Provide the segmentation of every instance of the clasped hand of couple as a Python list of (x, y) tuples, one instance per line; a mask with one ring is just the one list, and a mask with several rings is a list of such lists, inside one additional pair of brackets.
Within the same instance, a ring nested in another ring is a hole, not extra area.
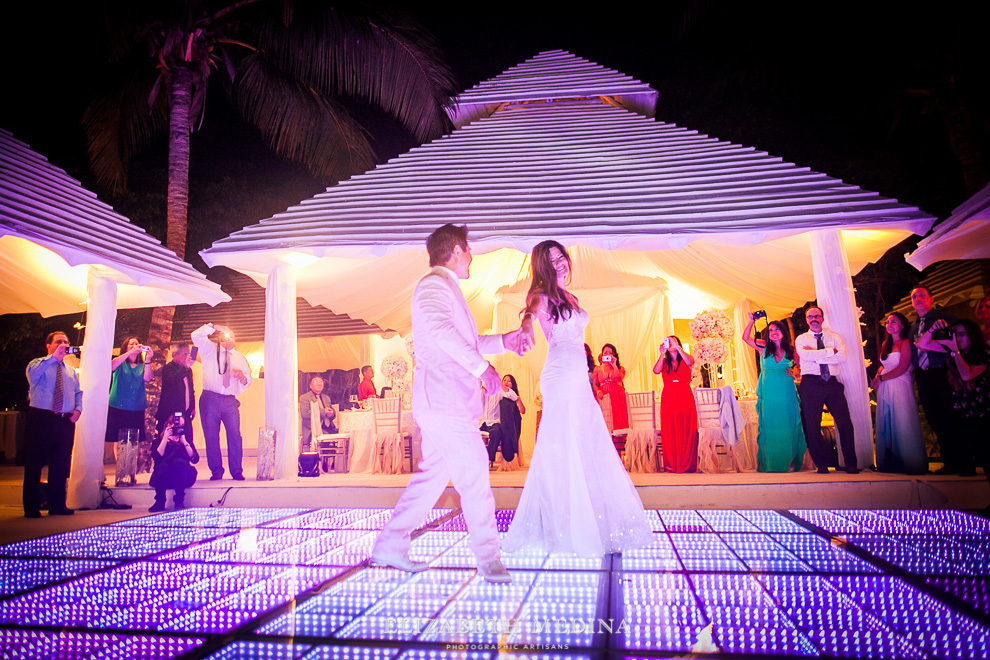
[[(522, 326), (516, 330), (501, 335), (504, 347), (520, 356), (532, 349), (535, 343), (535, 337), (532, 327)], [(491, 364), (481, 376), (482, 383), (488, 392), (496, 392), (501, 385), (500, 378), (495, 368)]]

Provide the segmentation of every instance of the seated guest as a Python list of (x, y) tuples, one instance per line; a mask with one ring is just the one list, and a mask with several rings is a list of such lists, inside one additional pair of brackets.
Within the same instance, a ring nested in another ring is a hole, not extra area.
[(370, 365), (366, 365), (361, 369), (362, 379), (359, 384), (358, 391), (358, 400), (362, 401), (368, 398), (377, 398), (377, 391), (373, 379), (375, 374), (373, 369)]
[(185, 490), (193, 486), (197, 477), (197, 470), (192, 465), (199, 462), (199, 455), (192, 442), (192, 438), (187, 438), (184, 432), (185, 423), (180, 412), (173, 416), (173, 420), (166, 425), (155, 450), (152, 454), (154, 461), (154, 469), (148, 484), (155, 489), (155, 500), (153, 505), (149, 508), (149, 512), (159, 512), (165, 510), (166, 490), (174, 490), (173, 500), (174, 510), (185, 509), (184, 498)]
[(312, 447), (313, 429), (311, 417), (311, 404), (316, 402), (320, 409), (320, 422), (316, 434), (334, 434), (338, 432), (334, 422), (335, 412), (331, 405), (330, 397), (323, 393), (325, 383), (321, 376), (315, 376), (310, 381), (308, 391), (299, 397), (299, 405), (301, 420), (302, 448)]
[(490, 466), (494, 462), (496, 453), (501, 452), (503, 460), (510, 462), (514, 459), (518, 448), (518, 441), (520, 430), (520, 414), (525, 412), (525, 408), (518, 396), (518, 389), (512, 376), (507, 374), (502, 380), (500, 388), (494, 394), (488, 394), (482, 384), (482, 391), (484, 395), (484, 411), (480, 430), (489, 433), (488, 449), (490, 460)]

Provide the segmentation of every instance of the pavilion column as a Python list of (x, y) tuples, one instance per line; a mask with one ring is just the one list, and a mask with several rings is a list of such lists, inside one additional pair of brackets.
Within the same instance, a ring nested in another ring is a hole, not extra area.
[(100, 504), (100, 486), (105, 478), (103, 461), (111, 372), (110, 366), (114, 344), (116, 314), (117, 286), (115, 282), (99, 274), (97, 268), (90, 266), (88, 275), (85, 337), (80, 358), (80, 385), (83, 392), (82, 413), (76, 427), (68, 491), (68, 505), (73, 508), (96, 509)]
[(266, 290), (265, 361), (265, 407), (266, 425), (276, 430), (275, 463), (275, 479), (291, 478), (297, 474), (299, 443), (297, 326), (296, 302), (297, 294), (296, 267), (282, 262), (269, 273)]
[(818, 303), (822, 308), (825, 316), (824, 326), (842, 336), (846, 349), (847, 361), (839, 367), (839, 377), (844, 386), (856, 437), (855, 445), (860, 470), (873, 464), (873, 431), (860, 320), (861, 312), (856, 304), (853, 285), (842, 237), (839, 229), (825, 229), (810, 232), (812, 264)]

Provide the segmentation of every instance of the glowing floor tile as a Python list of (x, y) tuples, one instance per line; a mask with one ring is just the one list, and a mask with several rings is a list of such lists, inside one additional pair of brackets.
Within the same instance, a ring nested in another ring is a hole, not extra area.
[(237, 641), (208, 656), (209, 660), (293, 660), (304, 657), (312, 648), (312, 644), (304, 644), (238, 641)]
[(742, 510), (735, 512), (741, 517), (749, 521), (761, 531), (769, 533), (786, 533), (809, 534), (809, 530), (779, 512), (766, 510)]
[(985, 615), (990, 615), (990, 579), (984, 577), (976, 578), (954, 577), (950, 578), (929, 578), (926, 582), (967, 603)]
[(82, 530), (0, 546), (0, 556), (13, 557), (30, 557), (116, 559), (138, 558), (187, 545), (191, 543), (229, 533), (227, 529), (215, 529), (172, 528), (164, 534), (161, 529), (145, 527), (107, 526)]
[(913, 574), (936, 575), (972, 574), (972, 570), (968, 570), (961, 566), (928, 554), (898, 541), (890, 537), (878, 535), (852, 534), (847, 537), (847, 542), (863, 549), (875, 556)]
[(177, 657), (201, 645), (204, 640), (200, 638), (109, 634), (78, 632), (39, 633), (32, 631), (0, 630), (0, 646), (4, 651), (4, 658), (29, 658), (33, 660), (40, 658), (92, 658), (154, 660)]
[(399, 648), (348, 646), (316, 646), (305, 656), (304, 660), (389, 660), (396, 657), (399, 653)]
[(711, 532), (712, 530), (705, 520), (695, 511), (675, 510), (658, 510), (658, 514), (668, 532)]
[(734, 511), (698, 511), (699, 515), (705, 520), (714, 531), (719, 532), (756, 532), (760, 531), (758, 528)]
[[(467, 526), (463, 514), (459, 514), (437, 525), (435, 529), (442, 531), (454, 531), (467, 532)], [(498, 510), (495, 517), (497, 530), (501, 533), (507, 532), (516, 511), (510, 509), (508, 510)]]
[(241, 508), (212, 507), (208, 508), (191, 508), (178, 511), (172, 511), (114, 523), (111, 527), (120, 526), (185, 527), (220, 527), (237, 529), (256, 525), (283, 518), (297, 515), (309, 510), (304, 508)]
[(80, 576), (113, 566), (118, 562), (94, 560), (30, 559), (0, 559), (0, 574), (3, 578), (0, 582), (0, 597), (10, 596), (23, 591), (53, 583), (71, 577)]
[(823, 573), (875, 573), (880, 572), (877, 567), (851, 553), (841, 544), (833, 543), (828, 540), (816, 535), (806, 534), (799, 535), (791, 534), (772, 535), (772, 538), (816, 571)]
[(723, 627), (716, 624), (713, 629), (713, 638), (716, 645), (721, 651), (728, 653), (747, 653), (772, 655), (817, 656), (819, 652), (808, 637), (793, 628), (782, 627), (764, 628), (743, 628)]
[(833, 535), (845, 535), (855, 533), (863, 533), (869, 530), (838, 513), (826, 510), (807, 509), (805, 510), (791, 510), (790, 513)]

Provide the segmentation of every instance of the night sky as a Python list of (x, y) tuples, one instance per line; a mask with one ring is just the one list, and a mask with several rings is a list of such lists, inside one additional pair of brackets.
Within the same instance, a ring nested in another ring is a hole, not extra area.
[[(946, 131), (944, 98), (954, 93), (965, 98), (981, 148), (987, 149), (989, 73), (983, 17), (975, 13), (975, 4), (940, 3), (922, 13), (907, 13), (902, 3), (817, 3), (798, 9), (795, 3), (669, 2), (647, 10), (625, 10), (622, 3), (595, 4), (591, 10), (532, 8), (539, 3), (490, 3), (472, 8), (436, 6), (411, 10), (436, 37), (464, 89), (544, 50), (562, 49), (644, 81), (659, 91), (657, 118), (756, 148), (918, 206), (942, 219), (967, 196), (959, 162)], [(92, 188), (78, 119), (91, 91), (104, 72), (105, 46), (100, 13), (88, 2), (57, 9), (36, 1), (6, 11), (8, 28), (20, 26), (30, 37), (2, 40), (7, 99), (0, 109), (0, 125)], [(199, 267), (195, 252), (244, 225), (254, 223), (323, 188), (299, 166), (282, 162), (225, 106), (219, 93), (211, 98), (203, 128), (193, 137), (189, 259)], [(154, 234), (163, 236), (165, 151), (162, 143), (133, 161), (129, 194), (106, 200)], [(382, 162), (414, 146), (411, 136), (378, 113), (359, 108)]]

